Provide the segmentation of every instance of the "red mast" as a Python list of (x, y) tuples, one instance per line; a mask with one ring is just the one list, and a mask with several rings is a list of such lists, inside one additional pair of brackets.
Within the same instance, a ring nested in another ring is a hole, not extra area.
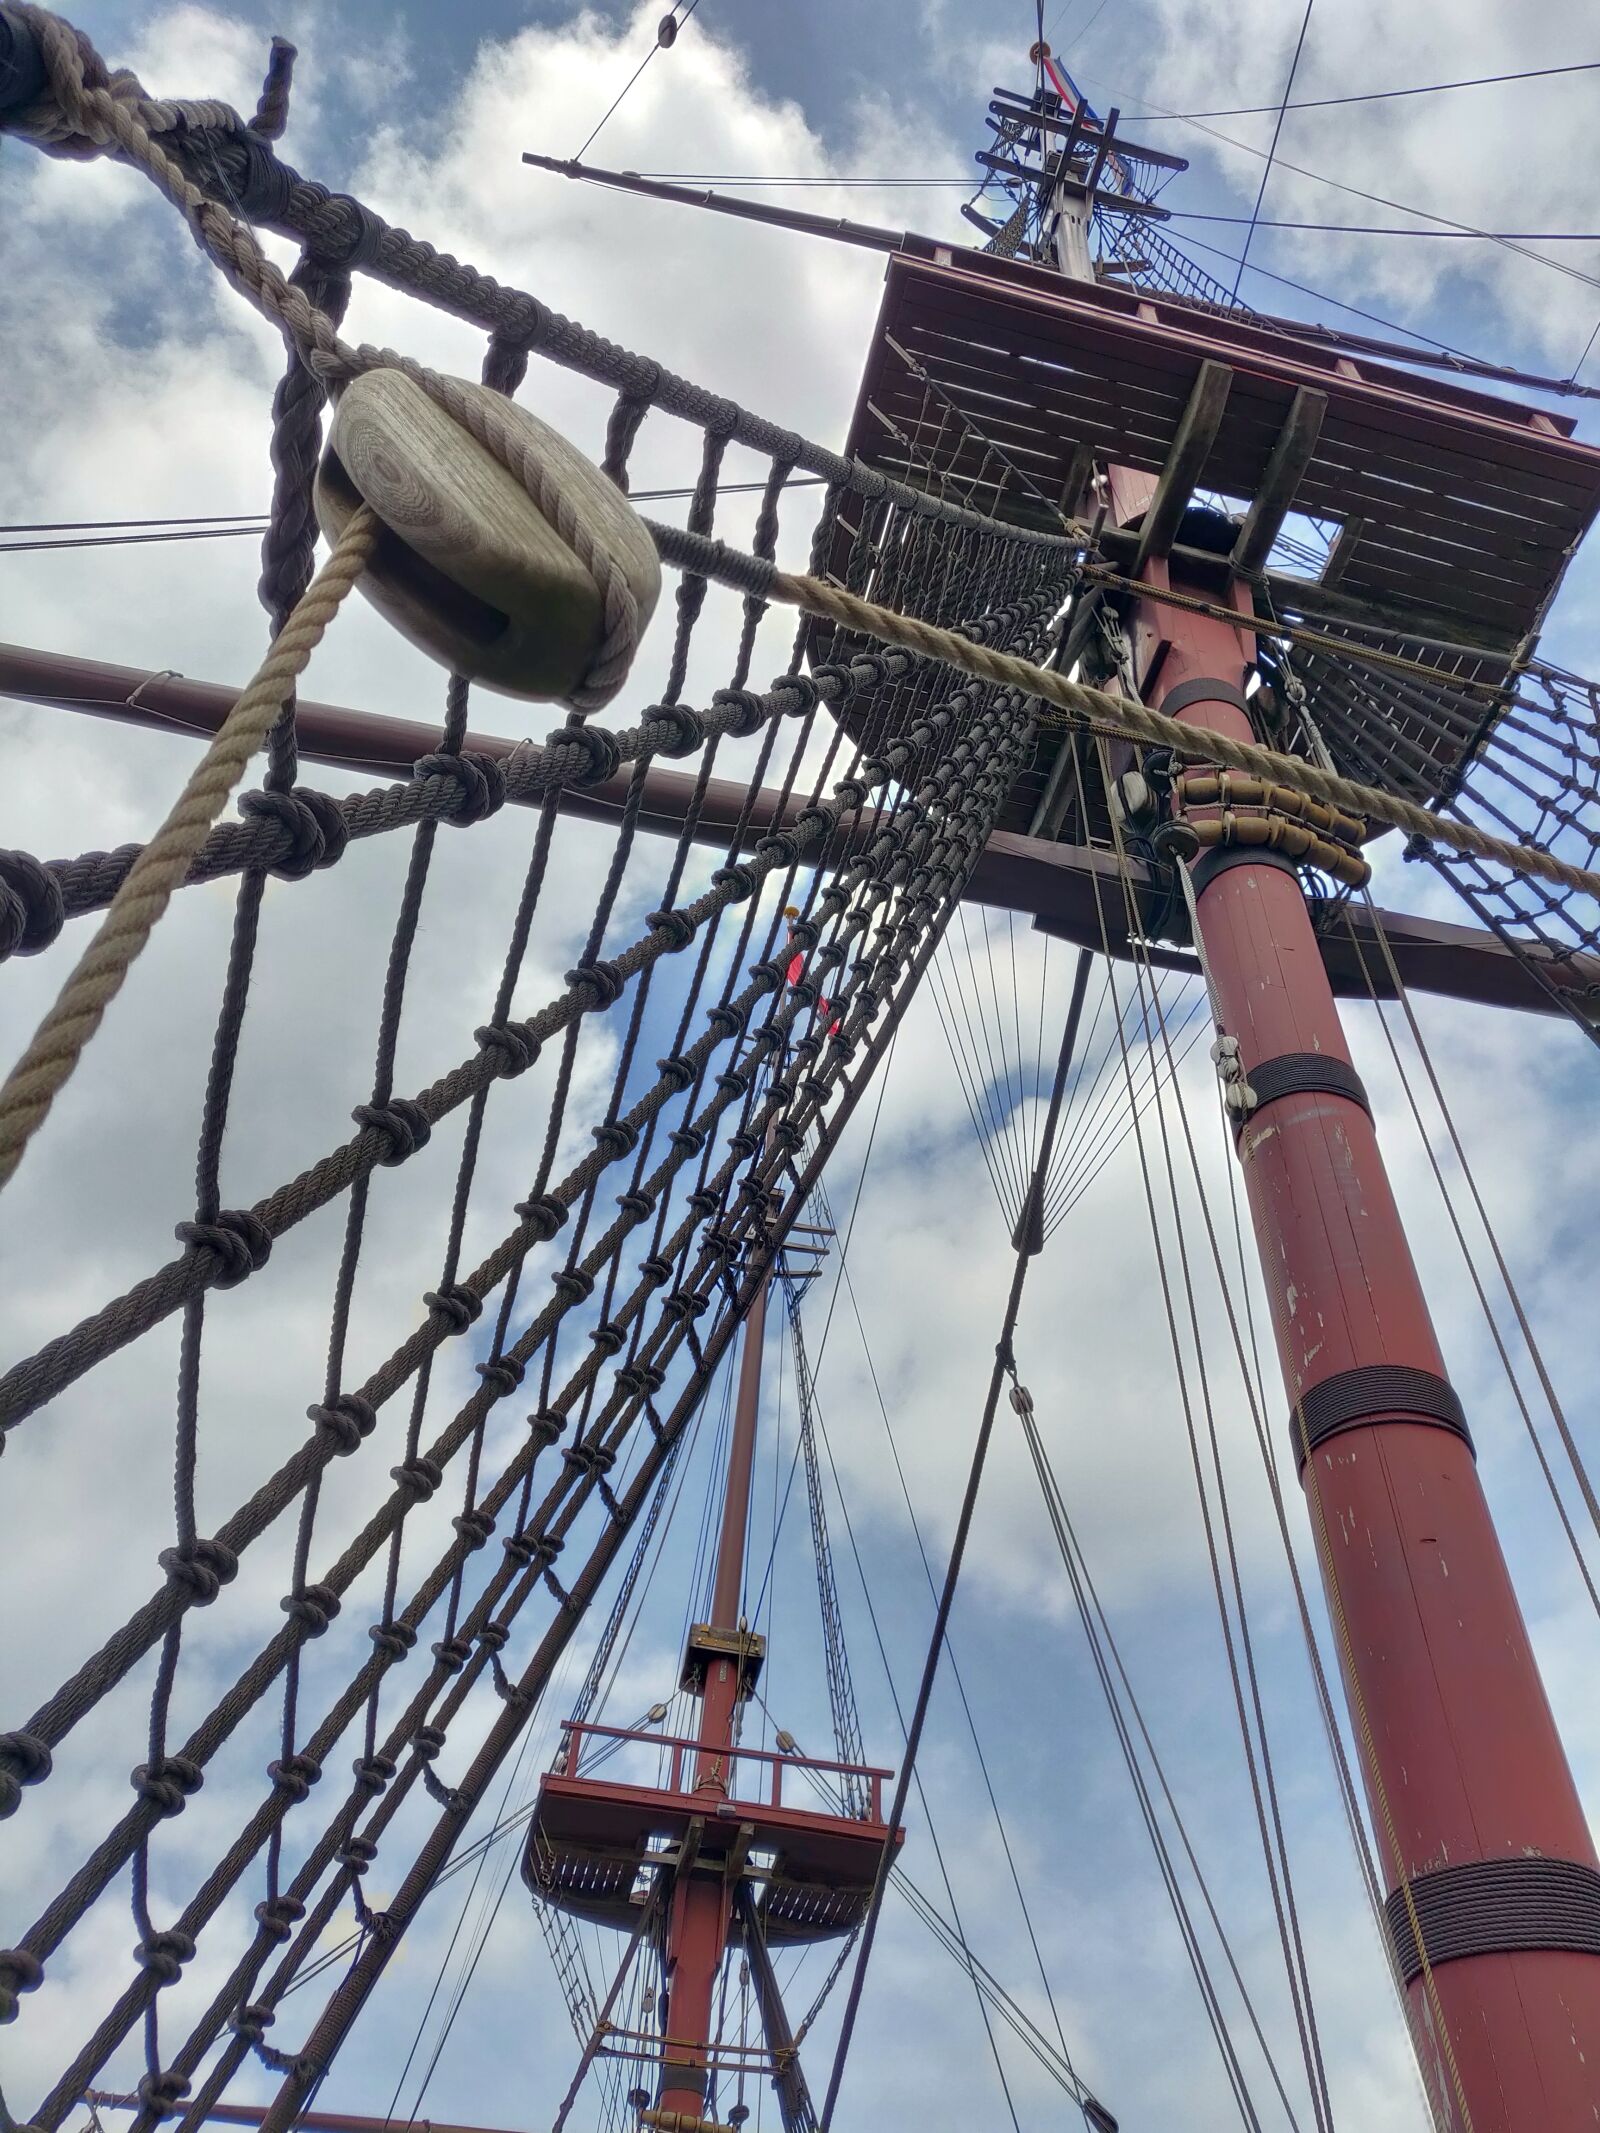
[[(699, 1681), (701, 1703), (693, 1791), (714, 1803), (728, 1800), (739, 1701), (748, 1692), (745, 1649), (753, 1643), (739, 1614), (756, 1440), (769, 1278), (759, 1286), (743, 1329), (710, 1621), (690, 1633), (691, 1665)], [(662, 2121), (675, 2133), (677, 2126), (698, 2125), (705, 2107), (717, 1981), (728, 1946), (734, 1884), (726, 1877), (681, 1876), (674, 1891), (667, 1938), (667, 2035), (658, 2103)]]

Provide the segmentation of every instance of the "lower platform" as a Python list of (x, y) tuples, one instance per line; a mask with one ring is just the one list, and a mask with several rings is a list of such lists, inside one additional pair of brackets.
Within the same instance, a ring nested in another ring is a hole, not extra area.
[[(595, 1923), (631, 1930), (655, 1873), (705, 1870), (749, 1883), (769, 1945), (797, 1944), (849, 1934), (865, 1914), (885, 1844), (904, 1840), (882, 1820), (881, 1788), (889, 1772), (740, 1748), (713, 1757), (692, 1740), (588, 1726), (571, 1728), (558, 1765), (543, 1779), (523, 1858), (523, 1879), (541, 1900)], [(663, 1786), (580, 1774), (583, 1741), (592, 1735), (624, 1748), (664, 1750), (668, 1780)], [(783, 1779), (807, 1773), (825, 1779), (853, 1781), (869, 1807), (862, 1818), (784, 1803)]]

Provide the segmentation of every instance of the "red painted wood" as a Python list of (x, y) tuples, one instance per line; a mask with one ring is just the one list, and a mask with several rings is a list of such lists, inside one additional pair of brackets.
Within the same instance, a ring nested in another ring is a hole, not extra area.
[[(1538, 1853), (1595, 1866), (1595, 1849), (1550, 1711), (1472, 1455), (1448, 1430), (1375, 1419), (1324, 1441), (1303, 1473), (1330, 1610), (1345, 1629), (1340, 1654), (1386, 1886), (1442, 1866)], [(1240, 1155), (1289, 1401), (1339, 1372), (1382, 1362), (1448, 1375), (1368, 1116), (1356, 1102), (1330, 1094), (1286, 1095), (1255, 1112), (1240, 1139)], [(1430, 2082), (1464, 2133), (1458, 2089), (1478, 2133), (1590, 2133), (1600, 2122), (1600, 1957), (1538, 1951), (1441, 1961), (1432, 1973), (1455, 2061), (1447, 2066), (1425, 1980), (1410, 1987), (1416, 2033), (1437, 2058)], [(1298, 882), (1274, 866), (1237, 865), (1216, 876), (1198, 895), (1199, 924), (1223, 1028), (1239, 1039), (1244, 1069), (1289, 1051), (1349, 1059), (1334, 1000)], [(1171, 642), (1153, 700), (1195, 678), (1235, 680), (1253, 650), (1248, 631), (1151, 606), (1144, 619)], [(1250, 738), (1250, 720), (1227, 701), (1197, 699), (1177, 716)]]

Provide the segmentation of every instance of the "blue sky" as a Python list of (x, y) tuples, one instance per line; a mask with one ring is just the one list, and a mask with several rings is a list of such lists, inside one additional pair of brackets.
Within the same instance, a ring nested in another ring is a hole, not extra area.
[[(570, 187), (520, 166), (522, 148), (570, 154), (648, 48), (657, 9), (102, 6), (83, 21), (112, 62), (129, 57), (157, 93), (220, 93), (249, 108), (269, 32), (303, 48), (286, 155), (597, 329), (826, 442), (842, 436), (879, 287), (880, 263), (821, 244)], [(1131, 1141), (1036, 1268), (1017, 1350), (1110, 1615), (1302, 2124), (1308, 2124), (1182, 1442)], [(1125, 1783), (1021, 1445), (1003, 1431), (987, 1483), (954, 1639), (1069, 2044), (1126, 2129), (1236, 2122)], [(12, 267), (0, 294), (21, 421), (0, 437), (0, 504), (9, 520), (250, 510), (267, 495), (266, 413), (278, 352), (208, 273), (170, 215), (126, 173), (0, 154)], [(896, 1732), (861, 1569), (904, 1700), (928, 1635), (930, 1600), (878, 1404), (879, 1390), (936, 1563), (981, 1400), (1010, 1257), (931, 1003), (898, 1045), (818, 1392), (842, 1489), (830, 1512), (870, 1756), (893, 1762)], [(626, 167), (886, 178), (967, 170), (992, 86), (1025, 79), (1027, 7), (705, 0), (591, 152)], [(16, 1188), (6, 1350), (21, 1350), (73, 1319), (168, 1251), (181, 1204), (232, 898), (207, 890), (181, 899)], [(0, 1493), (1, 1577), (13, 1617), (26, 1601), (39, 1632), (9, 1655), (6, 1724), (149, 1588), (155, 1549), (166, 1545), (173, 1343), (165, 1332), (18, 1435)], [(1425, 2124), (1331, 1786), (1246, 1399), (1204, 1268), (1213, 1375), (1339, 2124), (1389, 2133)], [(1592, 1050), (1572, 1028), (1419, 1002), (1422, 1025), (1497, 1228), (1581, 1440), (1599, 1450), (1587, 1321), (1599, 1154)], [(330, 875), (272, 891), (228, 1154), (228, 1198), (248, 1200), (346, 1132), (368, 1053), (401, 852), (364, 846)], [(1600, 1730), (1591, 1692), (1594, 1626), (1447, 1225), (1381, 1029), (1368, 1009), (1349, 1016), (1404, 1208), (1571, 1754), (1591, 1801), (1600, 1796)], [(1584, 80), (1291, 117), (1285, 161), (1481, 226), (1578, 230), (1593, 222), (1598, 151)], [(221, 680), (248, 672), (263, 639), (249, 542), (12, 558), (0, 583), (0, 636)], [(1251, 258), (1422, 333), (1561, 374), (1572, 367), (1600, 305), (1600, 290), (1489, 245), (1260, 232)], [(332, 1218), (214, 1312), (207, 1340), (206, 1515), (221, 1515), (294, 1437), (316, 1375), (339, 1231)], [(891, 1914), (875, 1966), (839, 2125), (1008, 2123), (968, 1984), (907, 1914)], [(1248, 0), (1222, 17), (1196, 0), (1079, 0), (1048, 25), (1100, 106), (1184, 110), (1269, 102), (1299, 26), (1299, 0)], [(420, 2110), (432, 2118), (507, 2127), (547, 2120), (575, 2049), (519, 1883), (501, 1910)], [(191, 757), (182, 740), (1, 706), (3, 839), (42, 854), (146, 835)], [(506, 816), (467, 837), (440, 839), (399, 1083), (419, 1085), (467, 1050), (484, 1017), (531, 822)], [(1576, 5), (1393, 18), (1366, 0), (1320, 0), (1296, 92), (1307, 97), (1590, 56)], [(922, 1760), (961, 1913), (980, 1955), (1050, 2028), (959, 1705), (947, 1681)], [(141, 1676), (3, 1833), (28, 1907), (120, 1808), (139, 1755)], [(27, 2108), (128, 1973), (124, 1889), (112, 1891), (6, 2036), (0, 2066), (13, 2107)], [(355, 1342), (382, 1353), (434, 1274), (454, 1155), (446, 1133), (382, 1195)], [(463, 1882), (444, 1891), (396, 1962), (321, 2099), (333, 2109), (382, 2112), (445, 1957)], [(792, 1502), (777, 1545), (771, 1679), (780, 1720), (811, 1747), (827, 1740), (808, 1545)], [(688, 1456), (683, 1502), (609, 1715), (620, 1720), (670, 1693), (694, 1530), (712, 1463), (708, 1431)], [(367, 611), (340, 617), (309, 693), (435, 717), (438, 678)], [(271, 1720), (249, 1729), (159, 1856), (160, 1904), (258, 1797)], [(194, 1693), (216, 1688), (285, 1587), (286, 1557), (269, 1549), (193, 1637)], [(518, 1194), (547, 1083), (495, 1111), (471, 1237), (487, 1245)], [(569, 961), (606, 852), (570, 825), (562, 880), (567, 899), (541, 934), (518, 1002), (540, 1003)], [(364, 335), (470, 374), (474, 336), (384, 292), (363, 289), (351, 322)], [(1249, 213), (1260, 161), (1189, 128), (1151, 132), (1194, 158), (1181, 203), (1197, 212)], [(793, 1443), (792, 1371), (773, 1340), (755, 1534), (767, 1546)], [(805, 204), (960, 235), (954, 193), (820, 188)], [(1600, 653), (1594, 562), (1573, 571), (1548, 643), (1555, 657), (1591, 672)], [(523, 397), (591, 451), (606, 400), (536, 366)], [(1385, 213), (1284, 170), (1266, 211), (1285, 218), (1368, 221)], [(1198, 1055), (1183, 1079), (1210, 1197), (1227, 1208), (1225, 1153)], [(647, 423), (636, 480), (688, 480), (698, 441), (662, 418)], [(1006, 2048), (1020, 2124), (1061, 2124), (1059, 2093)], [(734, 616), (707, 616), (689, 682), (698, 703), (723, 680)], [(1064, 1008), (1068, 958), (1017, 943), (1027, 993)], [(59, 980), (59, 957), (7, 967), (20, 1030)], [(1447, 912), (1443, 890), (1392, 859), (1379, 860), (1384, 899)], [(635, 932), (660, 880), (647, 848), (625, 885), (615, 939)], [(551, 721), (481, 696), (473, 718), (494, 731), (540, 734)], [(551, 1689), (523, 1773), (545, 1759), (577, 1673)], [(858, 1119), (832, 1181), (842, 1221), (866, 1154)], [(905, 1861), (921, 1886), (944, 1897), (919, 1815)], [(785, 512), (784, 553), (798, 560), (809, 532), (804, 491)], [(1245, 283), (1263, 307), (1338, 315), (1270, 285)], [(756, 674), (784, 663), (787, 625), (764, 631)], [(368, 1499), (342, 1472), (330, 1532)], [(289, 2003), (273, 2042), (292, 2047), (312, 1991)], [(623, 711), (660, 679), (660, 630)], [(1291, 1534), (1308, 1568), (1304, 1516), (1285, 1463)], [(1288, 2123), (1255, 2056), (1263, 2125)], [(1600, 246), (1560, 248), (1581, 274), (1600, 276)], [(597, 1044), (583, 1055), (592, 1101), (610, 1064)], [(1217, 122), (1259, 146), (1270, 118)], [(137, 2077), (137, 2052), (108, 2068), (108, 2087)], [(261, 2099), (272, 2078), (258, 2066), (235, 2094)], [(445, 1395), (469, 1381), (468, 1357), (443, 1372)]]

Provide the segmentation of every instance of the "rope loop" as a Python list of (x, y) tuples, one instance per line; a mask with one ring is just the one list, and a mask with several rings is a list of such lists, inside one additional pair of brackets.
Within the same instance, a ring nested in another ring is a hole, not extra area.
[(410, 1460), (389, 1470), (392, 1479), (417, 1502), (427, 1502), (442, 1484), (443, 1471), (435, 1461), (425, 1455), (417, 1454)]
[(289, 1939), (295, 1925), (305, 1916), (305, 1907), (302, 1901), (281, 1893), (254, 1906), (254, 1915), (263, 1934), (271, 1941), (281, 1944)]
[(442, 1320), (450, 1334), (458, 1335), (466, 1331), (482, 1313), (483, 1299), (470, 1287), (462, 1283), (446, 1283), (439, 1290), (426, 1292), (423, 1300), (433, 1315)]
[(485, 1052), (492, 1055), (494, 1071), (498, 1078), (513, 1078), (531, 1069), (539, 1057), (542, 1047), (524, 1023), (501, 1022), (478, 1027), (474, 1032), (475, 1040)]
[[(699, 713), (684, 704), (657, 704), (649, 707), (642, 716), (641, 728), (653, 745), (653, 752), (674, 759), (682, 759), (704, 747), (706, 736), (705, 724)], [(657, 739), (651, 729), (658, 727), (667, 728), (667, 739)]]
[(322, 1775), (321, 1763), (308, 1754), (299, 1753), (268, 1763), (267, 1774), (275, 1789), (295, 1804), (303, 1802)]
[(145, 2109), (159, 2121), (174, 2116), (190, 2093), (192, 2083), (179, 2071), (156, 2069), (145, 2073), (138, 2082), (136, 2092)]
[(513, 1210), (532, 1231), (538, 1241), (550, 1241), (565, 1224), (569, 1216), (568, 1207), (553, 1195), (543, 1194), (536, 1198), (515, 1203)]

